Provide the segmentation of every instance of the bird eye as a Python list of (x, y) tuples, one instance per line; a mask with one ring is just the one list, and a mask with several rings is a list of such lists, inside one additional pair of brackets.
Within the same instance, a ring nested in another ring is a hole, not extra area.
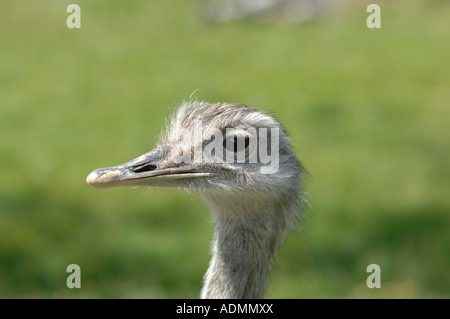
[(230, 152), (238, 153), (239, 152), (246, 151), (248, 148), (250, 143), (249, 138), (250, 137), (246, 136), (230, 135), (232, 136), (227, 136), (223, 141), (223, 145), (224, 149)]

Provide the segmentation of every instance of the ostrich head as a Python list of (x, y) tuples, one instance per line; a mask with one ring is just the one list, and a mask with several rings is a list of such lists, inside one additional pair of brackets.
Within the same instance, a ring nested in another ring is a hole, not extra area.
[(195, 102), (183, 104), (169, 121), (158, 146), (151, 151), (122, 165), (94, 170), (87, 178), (87, 183), (96, 187), (133, 186), (163, 186), (193, 189), (199, 192), (212, 208), (218, 226), (213, 247), (213, 258), (205, 279), (202, 297), (225, 297), (234, 298), (263, 296), (269, 271), (275, 254), (297, 215), (297, 208), (301, 203), (301, 182), (302, 168), (292, 151), (287, 134), (279, 123), (272, 117), (247, 105), (220, 103), (215, 104)]

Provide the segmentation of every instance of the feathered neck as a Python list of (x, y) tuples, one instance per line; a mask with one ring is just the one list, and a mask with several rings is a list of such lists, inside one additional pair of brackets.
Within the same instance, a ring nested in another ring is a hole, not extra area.
[(255, 205), (255, 201), (240, 202), (230, 201), (228, 205), (214, 201), (208, 200), (212, 207), (216, 221), (216, 230), (212, 246), (212, 258), (204, 278), (204, 284), (201, 294), (201, 298), (227, 299), (246, 298), (263, 298), (266, 291), (273, 262), (278, 250), (293, 222), (292, 214), (287, 207), (281, 207), (271, 200), (261, 201), (259, 205)]

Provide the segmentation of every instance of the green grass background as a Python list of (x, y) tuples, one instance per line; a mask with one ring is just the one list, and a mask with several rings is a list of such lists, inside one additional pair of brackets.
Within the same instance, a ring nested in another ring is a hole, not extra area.
[[(450, 127), (450, 1), (377, 1), (382, 10), (382, 29), (368, 30), (366, 6), (374, 1), (348, 1), (335, 15), (301, 25), (265, 24), (243, 21), (207, 26), (197, 18), (202, 1), (76, 0), (81, 7), (82, 29), (72, 31), (66, 27), (68, 1), (44, 0), (39, 1), (1, 0), (0, 9), (0, 298), (197, 298), (206, 268), (213, 229), (207, 208), (196, 195), (172, 189), (95, 189), (85, 184), (85, 176), (95, 168), (120, 164), (152, 148), (165, 120), (178, 103), (198, 89), (195, 97), (203, 100), (246, 103), (273, 113), (291, 134), (295, 151), (312, 175), (307, 180), (307, 199), (314, 208), (306, 210), (302, 227), (289, 235), (274, 266), (267, 298), (450, 298), (450, 190), (449, 149)], [(375, 263), (381, 266), (382, 289), (366, 288), (366, 266)], [(82, 289), (66, 288), (66, 267), (73, 263), (80, 265)]]

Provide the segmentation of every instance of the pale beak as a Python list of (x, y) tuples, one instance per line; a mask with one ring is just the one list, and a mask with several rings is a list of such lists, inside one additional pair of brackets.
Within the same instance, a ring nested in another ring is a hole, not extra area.
[(180, 181), (185, 181), (193, 178), (208, 177), (215, 174), (208, 172), (202, 172), (190, 165), (186, 165), (182, 164), (174, 167), (169, 167), (161, 168), (160, 164), (167, 157), (170, 152), (170, 147), (165, 145), (158, 147), (150, 152), (146, 153), (135, 159), (123, 164), (117, 166), (106, 168), (100, 168), (93, 171), (87, 176), (86, 182), (95, 187), (102, 188), (124, 186), (176, 186), (180, 186)]

